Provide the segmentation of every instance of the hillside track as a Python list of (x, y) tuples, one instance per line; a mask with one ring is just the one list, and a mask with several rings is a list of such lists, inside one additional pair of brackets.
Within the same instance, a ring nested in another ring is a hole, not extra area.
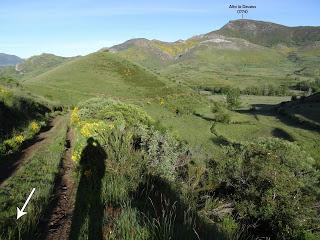
[(39, 229), (41, 229), (42, 235), (40, 239), (53, 240), (59, 239), (60, 240), (68, 239), (70, 231), (72, 220), (74, 201), (74, 196), (76, 185), (73, 176), (73, 171), (75, 166), (71, 158), (72, 152), (74, 133), (72, 129), (68, 128), (66, 141), (65, 146), (66, 149), (63, 157), (61, 160), (59, 172), (56, 178), (55, 184), (53, 192), (52, 200), (50, 204), (49, 209), (45, 215), (41, 220)]
[(4, 163), (0, 166), (0, 187), (5, 183), (7, 179), (14, 175), (16, 171), (20, 168), (21, 164), (27, 161), (31, 160), (33, 153), (37, 151), (40, 147), (49, 143), (56, 130), (58, 130), (61, 126), (65, 120), (63, 116), (57, 116), (50, 121), (46, 127), (42, 129), (40, 133), (33, 139), (27, 142), (23, 145), (23, 149), (17, 154), (16, 154), (10, 159)]

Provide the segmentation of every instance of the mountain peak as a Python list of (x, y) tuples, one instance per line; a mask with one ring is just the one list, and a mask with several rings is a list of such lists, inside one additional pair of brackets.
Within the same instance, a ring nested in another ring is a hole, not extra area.
[(236, 20), (230, 21), (219, 30), (214, 32), (222, 35), (228, 37), (232, 37), (241, 38), (257, 44), (269, 47), (279, 44), (285, 44), (291, 46), (299, 46), (304, 45), (315, 42), (320, 40), (320, 27), (290, 27), (270, 22), (261, 21), (246, 19), (240, 19)]

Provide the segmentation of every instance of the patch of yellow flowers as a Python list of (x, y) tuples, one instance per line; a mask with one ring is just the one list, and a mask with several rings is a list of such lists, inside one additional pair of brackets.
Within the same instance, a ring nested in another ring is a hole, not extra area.
[(38, 133), (39, 132), (41, 127), (40, 126), (37, 122), (34, 121), (30, 123), (28, 127), (29, 131), (30, 131), (34, 134)]
[(0, 98), (1, 96), (5, 97), (9, 95), (10, 95), (10, 91), (9, 91), (5, 88), (1, 86), (0, 87)]
[(80, 120), (79, 113), (79, 109), (80, 108), (76, 107), (72, 110), (70, 118), (72, 124), (77, 124)]
[(114, 125), (110, 123), (109, 124), (102, 121), (97, 121), (99, 122), (86, 122), (82, 124), (80, 131), (81, 135), (87, 138), (90, 137), (97, 135), (100, 132), (105, 132), (113, 129), (114, 127)]
[(89, 138), (90, 137), (96, 137), (100, 135), (98, 134), (109, 132), (116, 127), (113, 123), (103, 121), (89, 122), (83, 121), (79, 121), (77, 125), (77, 126), (82, 137), (83, 137), (81, 141), (79, 138), (77, 146), (73, 151), (71, 158), (74, 162), (79, 162), (81, 158), (81, 153), (85, 145), (85, 139)]
[(79, 162), (81, 157), (81, 152), (77, 150), (74, 150), (72, 154), (71, 159), (76, 162)]
[(16, 135), (14, 138), (14, 142), (19, 143), (17, 144), (22, 144), (24, 142), (25, 138), (24, 136), (20, 134), (21, 135)]

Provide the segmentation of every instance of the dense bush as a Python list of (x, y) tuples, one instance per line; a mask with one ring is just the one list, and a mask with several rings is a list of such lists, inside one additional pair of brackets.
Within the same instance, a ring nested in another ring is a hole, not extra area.
[(312, 92), (319, 92), (320, 90), (320, 79), (318, 78), (313, 81), (302, 81), (297, 83), (294, 87), (294, 89), (301, 91), (307, 91), (312, 90)]
[[(79, 183), (78, 192), (87, 187), (81, 182), (83, 178), (82, 172), (88, 177), (97, 175), (93, 172), (88, 170), (83, 171), (82, 161), (90, 139), (94, 139), (94, 145), (102, 148), (106, 158), (104, 162), (105, 173), (102, 178), (101, 197), (106, 212), (119, 208), (119, 213), (115, 216), (107, 213), (104, 217), (108, 229), (106, 237), (112, 239), (145, 239), (151, 235), (161, 239), (183, 239), (172, 237), (186, 234), (187, 230), (176, 219), (176, 215), (184, 215), (184, 210), (176, 211), (174, 206), (179, 204), (172, 200), (166, 199), (166, 206), (156, 206), (154, 210), (150, 205), (153, 201), (178, 196), (179, 192), (171, 192), (167, 197), (165, 191), (169, 191), (179, 177), (179, 169), (185, 167), (188, 161), (188, 150), (186, 144), (178, 140), (172, 135), (162, 129), (158, 129), (153, 120), (143, 111), (135, 106), (114, 101), (101, 99), (94, 99), (87, 102), (74, 109), (71, 114), (71, 121), (76, 131), (76, 142), (73, 150), (72, 157), (79, 169)], [(151, 183), (147, 183), (150, 179), (154, 179), (152, 184), (161, 184), (156, 188), (151, 187)], [(80, 215), (86, 214), (76, 207), (76, 211)], [(80, 198), (75, 202), (85, 202), (87, 199)], [(160, 215), (156, 214), (159, 208), (163, 211)], [(90, 156), (90, 161), (94, 162), (95, 156)], [(155, 192), (163, 195), (154, 195), (148, 191)], [(87, 195), (90, 190), (85, 189)], [(190, 238), (195, 239), (188, 232)], [(98, 192), (95, 196), (99, 198)], [(144, 185), (143, 189), (138, 188)], [(146, 210), (144, 206), (149, 206)], [(159, 187), (163, 188), (160, 192)], [(190, 225), (188, 229), (192, 229)]]
[(184, 145), (168, 133), (156, 129), (154, 120), (150, 117), (141, 109), (136, 106), (115, 101), (102, 99), (92, 99), (74, 109), (71, 115), (71, 120), (78, 129), (78, 135), (76, 147), (73, 153), (72, 157), (75, 161), (79, 160), (82, 150), (86, 144), (86, 140), (90, 137), (94, 137), (109, 151), (110, 146), (115, 146), (118, 142), (124, 145), (120, 149), (120, 145), (113, 151), (124, 151), (123, 155), (117, 157), (121, 161), (131, 154), (128, 151), (133, 148), (140, 151), (146, 161), (149, 171), (169, 180), (174, 180), (176, 173), (176, 169), (179, 164), (180, 156), (186, 152)]
[(226, 96), (226, 102), (229, 108), (233, 109), (239, 107), (241, 103), (240, 100), (240, 94), (241, 94), (239, 89), (233, 88), (231, 88), (227, 91)]
[[(254, 86), (250, 86), (240, 90), (240, 93), (244, 95), (249, 95), (268, 96), (285, 96), (289, 95), (288, 87), (286, 86), (277, 86), (269, 84), (270, 85)], [(199, 90), (209, 91), (213, 94), (227, 94), (229, 90), (230, 92), (231, 87), (225, 86), (227, 87), (200, 87)]]
[(283, 86), (265, 85), (261, 87), (254, 86), (248, 87), (241, 91), (242, 94), (251, 95), (271, 96), (285, 96), (289, 95), (288, 88), (289, 87)]
[(234, 204), (233, 216), (243, 225), (248, 226), (254, 234), (262, 236), (269, 236), (278, 239), (288, 239), (301, 237), (305, 231), (318, 228), (320, 223), (315, 208), (317, 194), (319, 194), (319, 173), (313, 166), (314, 160), (310, 157), (295, 144), (277, 139), (266, 139), (236, 147), (227, 147), (227, 157), (223, 160), (211, 162), (210, 172), (215, 179), (217, 197)]

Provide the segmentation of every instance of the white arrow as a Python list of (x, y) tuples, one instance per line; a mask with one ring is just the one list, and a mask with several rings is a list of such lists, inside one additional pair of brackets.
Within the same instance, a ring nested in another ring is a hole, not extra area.
[(23, 211), (25, 210), (23, 209), (25, 209), (33, 194), (35, 192), (35, 188), (33, 188), (31, 192), (26, 201), (21, 210), (17, 207), (17, 219), (18, 219), (24, 215), (28, 213)]

